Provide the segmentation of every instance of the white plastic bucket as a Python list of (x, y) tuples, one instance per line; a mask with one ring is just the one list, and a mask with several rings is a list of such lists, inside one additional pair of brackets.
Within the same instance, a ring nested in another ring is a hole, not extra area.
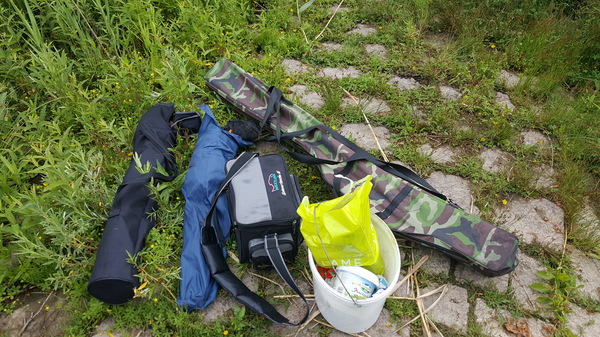
[(337, 292), (327, 284), (318, 271), (310, 250), (307, 254), (313, 278), (315, 300), (322, 315), (336, 329), (346, 333), (357, 333), (365, 331), (377, 321), (386, 300), (397, 283), (400, 274), (401, 264), (399, 249), (395, 238), (389, 227), (377, 215), (371, 214), (371, 219), (378, 236), (380, 248), (380, 254), (385, 263), (385, 271), (384, 276), (388, 282), (388, 288), (375, 297), (355, 301)]

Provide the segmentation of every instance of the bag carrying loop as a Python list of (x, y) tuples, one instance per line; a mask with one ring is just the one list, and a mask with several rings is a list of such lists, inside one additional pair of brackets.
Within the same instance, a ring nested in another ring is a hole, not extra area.
[(277, 233), (264, 236), (264, 243), (267, 254), (274, 268), (281, 277), (304, 302), (306, 309), (303, 319), (298, 323), (294, 323), (282, 315), (267, 301), (253, 292), (238, 278), (231, 272), (224, 256), (224, 237), (220, 230), (220, 226), (213, 226), (212, 223), (218, 221), (215, 215), (216, 203), (219, 197), (239, 171), (243, 169), (258, 154), (243, 152), (236, 160), (228, 172), (224, 180), (213, 197), (212, 204), (202, 229), (201, 246), (212, 276), (222, 288), (229, 292), (239, 301), (256, 313), (262, 315), (276, 323), (285, 325), (296, 326), (303, 324), (307, 320), (310, 309), (306, 299), (295, 282), (283, 258), (277, 239)]

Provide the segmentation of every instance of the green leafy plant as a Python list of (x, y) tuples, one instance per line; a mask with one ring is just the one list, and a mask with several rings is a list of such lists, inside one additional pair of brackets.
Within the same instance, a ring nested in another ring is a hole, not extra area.
[(536, 301), (550, 307), (553, 311), (557, 319), (562, 323), (566, 322), (566, 315), (570, 312), (569, 303), (576, 295), (578, 287), (576, 280), (576, 275), (561, 268), (553, 269), (549, 268), (545, 271), (539, 271), (535, 274), (548, 282), (547, 283), (543, 282), (534, 283), (529, 286), (533, 289), (545, 295), (537, 298)]

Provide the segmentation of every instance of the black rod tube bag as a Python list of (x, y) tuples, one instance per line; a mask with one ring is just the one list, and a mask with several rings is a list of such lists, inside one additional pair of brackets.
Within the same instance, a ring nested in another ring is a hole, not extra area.
[[(132, 160), (121, 184), (117, 189), (98, 249), (88, 285), (88, 290), (91, 295), (108, 304), (123, 304), (134, 297), (134, 288), (138, 286), (137, 270), (133, 264), (128, 263), (129, 257), (134, 256), (142, 250), (146, 236), (157, 220), (149, 215), (157, 209), (157, 202), (151, 197), (148, 185), (152, 179), (156, 182), (172, 181), (178, 174), (174, 158), (169, 149), (174, 147), (178, 130), (185, 129), (192, 133), (196, 133), (200, 125), (200, 115), (196, 112), (175, 112), (175, 104), (163, 103), (152, 106), (143, 116), (135, 131), (133, 142), (133, 151), (139, 156), (142, 163), (151, 163), (151, 169), (143, 174), (137, 170), (134, 160)], [(171, 175), (165, 176), (156, 171), (157, 165), (161, 165)]]

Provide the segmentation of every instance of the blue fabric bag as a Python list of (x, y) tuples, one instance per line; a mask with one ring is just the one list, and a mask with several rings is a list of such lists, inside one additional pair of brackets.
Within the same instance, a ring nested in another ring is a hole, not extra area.
[[(233, 159), (238, 149), (253, 144), (244, 140), (240, 136), (223, 130), (216, 121), (212, 112), (208, 106), (201, 106), (204, 116), (198, 134), (198, 140), (189, 165), (182, 189), (185, 200), (183, 245), (181, 259), (181, 277), (179, 294), (177, 303), (188, 310), (203, 309), (213, 302), (217, 295), (218, 285), (216, 281), (212, 279), (201, 248), (201, 228), (209, 210), (213, 196), (221, 184), (226, 175), (225, 166), (228, 160)], [(224, 234), (228, 236), (230, 232), (230, 217), (226, 196), (222, 195), (216, 205), (216, 216)], [(227, 252), (223, 251), (224, 257)]]

